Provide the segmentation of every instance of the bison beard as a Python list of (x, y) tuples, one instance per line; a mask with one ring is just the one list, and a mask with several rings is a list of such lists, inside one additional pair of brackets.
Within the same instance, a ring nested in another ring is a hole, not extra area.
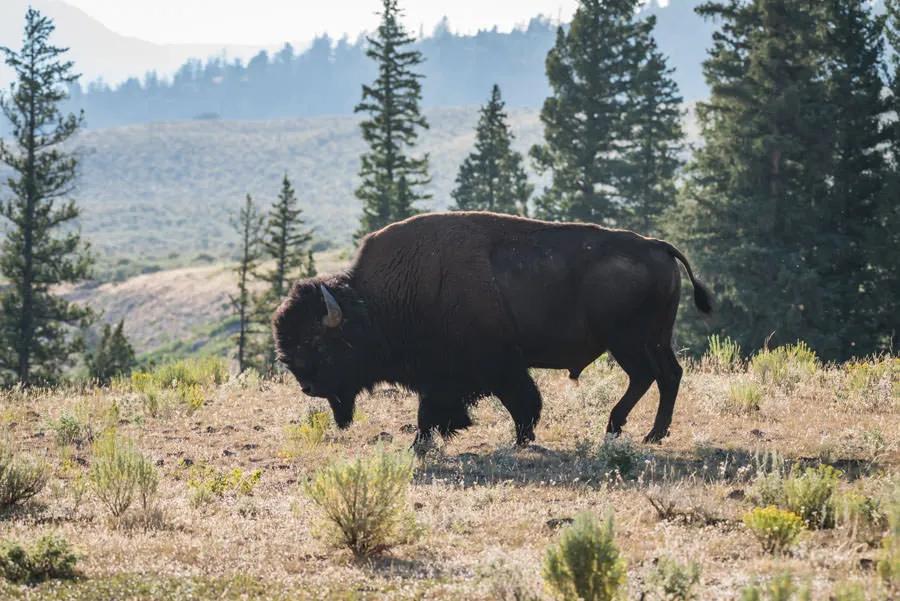
[(306, 394), (328, 399), (339, 428), (351, 424), (356, 395), (382, 381), (403, 385), (419, 394), (417, 442), (426, 443), (435, 431), (446, 437), (471, 425), (468, 408), (483, 396), (495, 394), (514, 419), (517, 445), (531, 442), (541, 413), (541, 396), (527, 370), (532, 367), (568, 370), (572, 378), (608, 350), (629, 376), (629, 386), (610, 414), (607, 431), (619, 434), (634, 406), (655, 380), (661, 396), (654, 426), (644, 441), (658, 441), (667, 436), (682, 373), (670, 343), (680, 294), (680, 260), (693, 284), (695, 305), (705, 314), (711, 310), (709, 294), (694, 276), (684, 256), (670, 244), (625, 231), (584, 224), (561, 224), (493, 214), (460, 212), (417, 216), (366, 236), (351, 267), (344, 273), (298, 281), (274, 315), (273, 330), (279, 359), (292, 372)]

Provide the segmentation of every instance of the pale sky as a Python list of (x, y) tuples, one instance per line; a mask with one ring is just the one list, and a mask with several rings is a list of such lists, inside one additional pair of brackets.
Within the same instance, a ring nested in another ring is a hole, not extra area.
[[(379, 21), (374, 14), (381, 6), (380, 0), (63, 0), (69, 4), (76, 6), (117, 33), (159, 43), (215, 43), (265, 45), (291, 40), (308, 40), (319, 34), (327, 33), (333, 37), (339, 37), (346, 33), (355, 38), (360, 32), (373, 30)], [(568, 21), (574, 11), (577, 0), (401, 0), (401, 6), (406, 10), (406, 25), (417, 34), (421, 25), (428, 34), (445, 14), (454, 32), (470, 33), (496, 25), (505, 32), (539, 14)]]

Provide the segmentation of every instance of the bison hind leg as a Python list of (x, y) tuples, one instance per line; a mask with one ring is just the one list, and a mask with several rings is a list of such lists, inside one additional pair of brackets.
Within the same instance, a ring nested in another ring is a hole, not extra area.
[(513, 419), (515, 425), (517, 446), (525, 446), (534, 441), (535, 437), (534, 429), (540, 419), (542, 407), (542, 399), (538, 389), (526, 368), (516, 368), (508, 371), (497, 387), (496, 394)]

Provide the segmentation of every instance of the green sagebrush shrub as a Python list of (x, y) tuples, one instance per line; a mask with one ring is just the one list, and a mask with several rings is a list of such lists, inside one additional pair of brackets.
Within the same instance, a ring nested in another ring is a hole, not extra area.
[(14, 451), (10, 443), (0, 440), (0, 512), (7, 511), (24, 503), (41, 492), (47, 483), (48, 471), (44, 463), (24, 456)]
[(819, 465), (814, 468), (807, 468), (799, 473), (794, 472), (783, 481), (784, 504), (785, 508), (799, 515), (804, 521), (808, 527), (824, 529), (833, 528), (835, 524), (836, 489), (840, 481), (841, 472), (828, 465)]
[(323, 442), (328, 428), (331, 422), (330, 414), (326, 411), (310, 411), (299, 424), (290, 425), (285, 428), (286, 447), (281, 451), (285, 457), (295, 457), (310, 449), (315, 448)]
[(209, 466), (198, 467), (193, 468), (188, 481), (188, 486), (191, 490), (190, 503), (195, 508), (221, 498), (227, 493), (232, 492), (244, 495), (251, 495), (262, 476), (262, 470), (257, 469), (250, 472), (245, 472), (239, 468), (235, 468), (227, 472), (220, 472)]
[(645, 456), (641, 450), (637, 447), (631, 439), (625, 436), (619, 436), (608, 434), (598, 449), (597, 458), (602, 470), (609, 472), (616, 472), (623, 478), (628, 478), (634, 475), (643, 467)]
[(728, 413), (739, 415), (748, 415), (760, 411), (763, 398), (763, 388), (756, 382), (752, 380), (739, 380), (729, 385), (728, 395), (724, 409)]
[(114, 518), (119, 518), (129, 509), (136, 497), (140, 499), (142, 508), (145, 512), (150, 510), (159, 482), (157, 470), (151, 461), (142, 454), (130, 439), (122, 438), (112, 430), (103, 435), (94, 443), (91, 467), (88, 476), (93, 492)]
[(815, 467), (801, 469), (795, 466), (786, 474), (783, 461), (775, 458), (771, 471), (762, 471), (756, 477), (753, 488), (756, 500), (762, 505), (774, 505), (797, 514), (805, 523), (807, 527), (817, 529), (826, 529), (835, 527), (837, 497), (837, 490), (842, 472), (828, 465), (821, 464)]
[(590, 513), (577, 516), (573, 524), (562, 532), (558, 544), (548, 550), (544, 561), (543, 572), (544, 579), (558, 597), (567, 601), (606, 601), (614, 599), (620, 594), (626, 579), (626, 565), (615, 543), (612, 517), (601, 526)]
[(717, 372), (726, 373), (731, 373), (740, 369), (742, 365), (741, 347), (738, 343), (727, 336), (720, 337), (715, 333), (708, 338), (708, 347), (702, 359), (702, 366), (708, 367)]
[(76, 576), (75, 568), (78, 558), (71, 550), (66, 540), (52, 535), (42, 537), (26, 548), (15, 542), (7, 541), (0, 542), (0, 576), (11, 583), (32, 585), (52, 579), (70, 579)]
[(670, 558), (663, 557), (658, 560), (654, 570), (647, 577), (648, 591), (648, 599), (656, 599), (660, 601), (690, 601), (699, 598), (695, 589), (699, 583), (700, 577), (700, 566), (694, 562), (684, 565)]
[(811, 594), (808, 586), (798, 586), (790, 574), (786, 573), (774, 578), (764, 585), (754, 584), (743, 589), (741, 593), (740, 601), (811, 601)]
[(788, 388), (792, 387), (804, 379), (815, 373), (821, 365), (814, 351), (805, 343), (801, 341), (794, 344), (786, 345), (772, 349), (765, 349), (756, 354), (750, 361), (750, 369), (761, 381)]
[(769, 553), (780, 553), (788, 550), (795, 542), (804, 528), (804, 522), (799, 516), (790, 511), (783, 510), (773, 506), (762, 508), (755, 508), (743, 516), (743, 522), (760, 543), (764, 550)]
[(323, 533), (337, 546), (347, 547), (357, 558), (373, 556), (409, 539), (415, 530), (412, 516), (407, 505), (407, 496), (414, 469), (414, 459), (408, 454), (400, 454), (379, 450), (370, 457), (347, 462), (338, 462), (317, 471), (305, 488), (306, 493), (324, 515)]
[(879, 576), (886, 589), (894, 594), (900, 594), (900, 488), (896, 488), (886, 510), (888, 529), (881, 542), (881, 547), (876, 568)]
[(206, 396), (204, 391), (210, 387), (217, 386), (229, 379), (227, 365), (221, 357), (203, 357), (183, 360), (165, 364), (148, 371), (140, 371), (132, 373), (128, 385), (131, 390), (142, 395), (145, 408), (148, 414), (155, 417), (163, 412), (168, 406), (177, 405), (191, 412), (203, 406)]

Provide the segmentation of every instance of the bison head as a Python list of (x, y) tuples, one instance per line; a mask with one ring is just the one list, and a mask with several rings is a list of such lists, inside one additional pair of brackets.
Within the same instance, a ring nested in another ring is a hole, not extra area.
[(347, 284), (337, 280), (326, 283), (320, 279), (308, 279), (296, 283), (273, 317), (273, 331), (278, 359), (294, 375), (306, 395), (328, 399), (337, 426), (345, 429), (352, 422), (356, 395), (369, 384), (363, 376), (366, 359), (368, 321), (363, 304)]

